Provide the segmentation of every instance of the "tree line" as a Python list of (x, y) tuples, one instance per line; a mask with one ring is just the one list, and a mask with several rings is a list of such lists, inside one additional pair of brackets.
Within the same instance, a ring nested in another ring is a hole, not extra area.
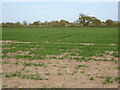
[(47, 22), (49, 21), (42, 22), (38, 20), (39, 21), (34, 21), (33, 23), (29, 23), (26, 21), (21, 22), (23, 23), (18, 22), (14, 23), (10, 22), (2, 23), (2, 27), (99, 27), (97, 26), (102, 27), (114, 27), (118, 26), (119, 22), (118, 21), (114, 21), (110, 19), (106, 20), (107, 21), (102, 21), (95, 17), (90, 16), (83, 14), (79, 14), (79, 16), (77, 20), (73, 22), (71, 22), (64, 20), (57, 21), (53, 21)]

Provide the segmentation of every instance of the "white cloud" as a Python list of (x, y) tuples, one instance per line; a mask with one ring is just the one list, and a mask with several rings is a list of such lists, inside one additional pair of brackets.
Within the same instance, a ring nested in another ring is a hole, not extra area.
[(0, 0), (3, 2), (119, 2), (119, 0)]

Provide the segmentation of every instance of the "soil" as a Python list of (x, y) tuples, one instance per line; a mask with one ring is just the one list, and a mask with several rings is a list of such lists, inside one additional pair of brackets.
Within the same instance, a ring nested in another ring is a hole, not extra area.
[[(12, 73), (17, 71), (21, 71), (22, 73), (26, 74), (26, 70), (27, 72), (28, 70), (27, 74), (34, 74), (38, 72), (42, 77), (43, 78), (48, 78), (48, 80), (38, 80), (26, 79), (22, 79), (18, 77), (6, 77), (3, 75), (2, 81), (3, 86), (11, 88), (17, 87), (18, 88), (46, 88), (44, 87), (51, 88), (117, 88), (118, 86), (117, 82), (110, 83), (103, 85), (102, 83), (106, 80), (98, 77), (103, 76), (107, 76), (116, 77), (118, 74), (117, 65), (115, 62), (109, 61), (93, 61), (93, 60), (86, 62), (81, 62), (74, 60), (69, 60), (53, 59), (50, 59), (46, 60), (40, 60), (39, 62), (36, 60), (33, 62), (34, 61), (29, 61), (30, 63), (44, 63), (45, 66), (40, 66), (42, 67), (36, 66), (38, 67), (32, 66), (26, 66), (23, 72), (20, 70), (24, 67), (22, 63), (18, 64), (20, 65), (8, 64), (3, 64), (3, 73)], [(89, 67), (82, 67), (76, 68), (77, 65), (85, 65)], [(12, 61), (12, 63), (17, 60), (15, 59), (8, 59), (5, 61)], [(94, 77), (94, 80), (90, 80), (91, 77)], [(84, 71), (84, 73), (79, 73), (82, 71)], [(48, 73), (49, 73), (49, 75), (45, 74)], [(18, 60), (21, 61), (23, 60)], [(4, 59), (3, 60), (4, 62)], [(89, 75), (91, 76), (88, 76)]]
[[(106, 53), (110, 54), (105, 56), (101, 57), (92, 56), (90, 61), (78, 61), (74, 59), (71, 60), (67, 59), (50, 59), (46, 58), (45, 60), (34, 60), (16, 59), (12, 57), (8, 58), (7, 57), (3, 59), (2, 58), (2, 62), (6, 62), (2, 64), (2, 87), (5, 88), (117, 88), (118, 86), (118, 82), (114, 80), (117, 76), (118, 78), (118, 63), (113, 61), (109, 61), (109, 60), (113, 59), (118, 61), (118, 58), (116, 58), (110, 55), (114, 52), (112, 51), (107, 51)], [(25, 75), (38, 75), (44, 80), (39, 80), (29, 79), (25, 78), (23, 79), (17, 76), (11, 77), (6, 77), (5, 75), (8, 73), (16, 73), (14, 72), (18, 71)], [(7, 53), (8, 56), (19, 55), (27, 55), (30, 53), (27, 51), (19, 51), (16, 53)], [(28, 63), (43, 64), (42, 66), (36, 66), (32, 65), (28, 66), (25, 66), (24, 63)], [(20, 42), (6, 41), (2, 41), (3, 44), (8, 43), (31, 43), (29, 42)], [(58, 55), (54, 57), (60, 58), (65, 56), (66, 55), (70, 55), (70, 53), (65, 53), (62, 55)], [(89, 45), (93, 45), (95, 44), (89, 43), (82, 43), (80, 44)], [(106, 77), (110, 77), (113, 79), (106, 81)], [(108, 59), (108, 61), (102, 61), (100, 60), (103, 59)], [(82, 57), (80, 56), (72, 56), (73, 58), (76, 57)], [(49, 55), (45, 57), (52, 57)], [(98, 61), (93, 60), (95, 59), (98, 59)], [(5, 49), (10, 49), (8, 48), (2, 48)], [(43, 79), (47, 78), (46, 80)], [(109, 81), (113, 80), (112, 81), (112, 82)], [(17, 64), (15, 63), (18, 62)]]

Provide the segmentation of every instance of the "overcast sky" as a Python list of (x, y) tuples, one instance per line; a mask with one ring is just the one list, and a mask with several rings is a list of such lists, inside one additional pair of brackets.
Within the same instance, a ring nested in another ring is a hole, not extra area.
[(38, 20), (43, 21), (41, 22), (48, 20), (46, 21), (59, 20), (64, 19), (69, 21), (72, 22), (76, 20), (77, 20), (79, 13), (83, 13), (92, 16), (94, 16), (103, 21), (108, 20), (106, 19), (118, 20), (118, 3), (116, 2), (4, 2), (2, 5), (2, 21), (5, 22), (15, 22), (19, 21), (21, 22), (25, 20), (29, 22), (32, 22)]

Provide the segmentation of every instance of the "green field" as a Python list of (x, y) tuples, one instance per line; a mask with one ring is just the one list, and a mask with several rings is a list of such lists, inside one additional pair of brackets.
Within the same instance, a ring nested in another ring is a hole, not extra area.
[(62, 27), (64, 28), (3, 28), (3, 33), (2, 31), (3, 38), (2, 36), (3, 40), (9, 40), (26, 41), (39, 42), (44, 41), (57, 42), (61, 42), (65, 43), (63, 42), (76, 43), (118, 43), (118, 28), (116, 27), (86, 27), (82, 28), (78, 27), (77, 28), (73, 27), (67, 27), (69, 28)]
[[(14, 52), (14, 53), (21, 50), (24, 51), (29, 51), (29, 54), (30, 55), (23, 56), (17, 55), (14, 57), (18, 58), (22, 58), (37, 59), (43, 59), (47, 56), (45, 55), (60, 55), (64, 53), (69, 53), (74, 56), (76, 55), (83, 56), (87, 57), (94, 56), (102, 56), (107, 53), (104, 52), (107, 51), (117, 51), (118, 34), (117, 30), (118, 32), (117, 28), (111, 27), (107, 27), (105, 28), (101, 27), (97, 27), (89, 28), (91, 27), (88, 27), (84, 28), (3, 28), (3, 33), (2, 31), (3, 39), (3, 40), (22, 41), (26, 41), (31, 43), (10, 43), (6, 45), (3, 45), (3, 49), (5, 47), (14, 47), (16, 48), (7, 49), (3, 50), (3, 53)], [(62, 58), (67, 58), (71, 59), (71, 58), (67, 56)], [(113, 53), (114, 56), (119, 56), (115, 53)], [(76, 59), (81, 60), (80, 58), (74, 58)], [(32, 56), (30, 54), (34, 54), (36, 55)], [(116, 44), (114, 45), (108, 45), (110, 44)], [(55, 57), (49, 57), (52, 58), (57, 58)], [(34, 48), (32, 51), (31, 48)], [(85, 57), (81, 58), (83, 59)], [(84, 43), (86, 44), (81, 44)], [(89, 45), (86, 45), (87, 44)]]
[[(39, 88), (43, 87), (44, 88), (59, 88), (57, 87), (64, 88), (74, 88), (72, 87), (78, 88), (82, 88), (86, 87), (91, 88), (102, 87), (103, 88), (109, 87), (113, 88), (117, 87), (117, 83), (120, 78), (118, 76), (117, 72), (119, 68), (118, 65), (118, 28), (114, 27), (79, 27), (65, 27), (63, 28), (3, 28), (2, 33), (2, 53), (3, 75), (3, 87), (8, 88), (17, 88), (15, 87), (20, 88), (18, 87), (27, 88), (29, 87), (34, 88), (38, 87)], [(86, 85), (90, 84), (90, 86)], [(42, 84), (41, 82), (42, 79)]]

